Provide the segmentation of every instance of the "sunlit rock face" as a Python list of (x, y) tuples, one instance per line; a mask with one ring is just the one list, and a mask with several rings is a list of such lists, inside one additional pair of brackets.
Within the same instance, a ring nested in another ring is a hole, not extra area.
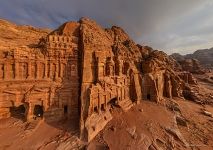
[[(35, 43), (33, 47), (26, 47), (11, 49), (5, 49), (1, 51), (0, 60), (0, 118), (5, 118), (14, 115), (14, 111), (30, 121), (33, 117), (40, 117), (47, 121), (57, 121), (63, 119), (69, 119), (79, 123), (80, 135), (81, 139), (88, 141), (92, 140), (104, 127), (112, 119), (111, 110), (113, 105), (120, 106), (125, 112), (135, 104), (142, 103), (144, 99), (160, 103), (164, 98), (181, 97), (184, 80), (185, 78), (175, 73), (174, 68), (175, 62), (164, 53), (160, 51), (153, 50), (150, 47), (137, 45), (121, 28), (113, 26), (111, 29), (104, 29), (93, 21), (84, 17), (77, 22), (67, 22), (54, 31), (40, 39), (39, 43)], [(189, 75), (187, 82), (192, 82), (193, 78)]]

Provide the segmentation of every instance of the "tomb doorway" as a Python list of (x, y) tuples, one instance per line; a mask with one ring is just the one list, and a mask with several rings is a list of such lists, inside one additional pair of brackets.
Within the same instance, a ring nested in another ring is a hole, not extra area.
[(42, 119), (44, 111), (43, 110), (43, 106), (39, 105), (35, 105), (34, 107), (34, 111), (33, 112), (34, 116), (39, 117), (41, 117)]
[(10, 107), (10, 109), (11, 117), (12, 117), (23, 120), (25, 119), (26, 109), (24, 106), (24, 105), (24, 104), (17, 107), (16, 106)]

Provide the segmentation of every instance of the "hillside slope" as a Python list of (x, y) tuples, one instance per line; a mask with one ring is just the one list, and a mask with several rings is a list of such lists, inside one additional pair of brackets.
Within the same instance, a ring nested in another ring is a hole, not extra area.
[[(38, 45), (35, 55), (34, 63), (30, 62), (27, 68), (22, 62), (24, 60), (28, 61), (29, 52), (21, 57), (21, 66), (16, 70), (22, 74), (26, 69), (25, 76), (17, 79), (11, 76), (10, 80), (6, 79), (2, 76), (1, 83), (6, 83), (0, 92), (9, 94), (0, 99), (3, 115), (5, 110), (9, 112), (9, 118), (0, 119), (0, 149), (4, 149), (8, 150), (19, 149), (27, 150), (31, 149), (48, 150), (56, 149), (61, 150), (79, 149), (98, 150), (106, 149), (115, 150), (123, 149), (134, 150), (141, 150), (145, 149), (150, 150), (166, 149), (170, 150), (207, 149), (212, 149), (213, 141), (213, 100), (212, 89), (213, 85), (211, 81), (212, 73), (196, 76), (197, 80), (194, 78), (193, 74), (176, 69), (177, 62), (162, 51), (154, 50), (146, 46), (137, 45), (125, 32), (122, 28), (114, 26), (108, 29), (104, 29), (94, 21), (87, 18), (83, 18), (77, 22), (68, 22), (52, 32), (50, 30), (38, 29), (28, 26), (18, 26), (2, 20), (0, 24), (0, 41), (1, 49), (11, 49), (23, 46), (27, 46), (30, 53), (34, 45)], [(38, 105), (38, 101), (42, 103), (40, 112), (34, 114), (36, 109), (29, 108), (27, 104)], [(20, 107), (20, 103), (24, 103), (28, 112), (21, 110), (12, 112), (12, 108)], [(33, 78), (28, 78), (28, 73), (33, 63), (36, 74)], [(48, 68), (46, 73), (41, 77), (38, 70), (39, 66), (44, 66), (43, 68)], [(6, 65), (11, 59), (12, 55), (5, 55), (2, 59)], [(4, 74), (14, 71), (13, 67), (5, 67)], [(16, 90), (12, 95), (19, 94), (14, 98), (9, 95), (11, 89)], [(77, 111), (68, 114), (67, 109)], [(59, 120), (48, 120), (49, 116)], [(43, 59), (44, 65), (37, 63)], [(44, 36), (43, 40), (38, 44), (39, 39)], [(70, 76), (79, 78), (71, 78), (74, 80), (68, 80)], [(58, 61), (65, 60), (60, 65)], [(65, 62), (68, 67), (63, 68)], [(19, 103), (14, 104), (18, 98)], [(73, 85), (74, 81), (80, 81)], [(30, 109), (33, 114), (28, 113)], [(33, 117), (29, 120), (28, 116)], [(78, 86), (82, 88), (77, 90)], [(57, 116), (63, 116), (58, 119)], [(72, 62), (68, 58), (72, 58)]]
[(197, 59), (202, 65), (207, 66), (213, 66), (213, 48), (209, 48), (211, 49), (204, 49), (195, 51), (193, 54), (182, 55), (178, 53), (172, 53), (174, 54), (170, 55), (178, 61), (183, 61), (185, 59)]
[(45, 36), (52, 31), (49, 29), (43, 29), (37, 28), (27, 25), (17, 25), (8, 21), (1, 19), (0, 20), (0, 50), (7, 48), (14, 48), (18, 47), (27, 46), (29, 47), (38, 42), (41, 37)]

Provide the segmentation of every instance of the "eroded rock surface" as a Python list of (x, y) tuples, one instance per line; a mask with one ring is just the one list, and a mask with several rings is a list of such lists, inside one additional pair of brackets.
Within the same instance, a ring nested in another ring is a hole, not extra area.
[(91, 141), (105, 126), (113, 117), (111, 112), (114, 107), (119, 107), (126, 111), (136, 104), (142, 103), (142, 100), (148, 100), (160, 103), (166, 98), (182, 97), (186, 82), (190, 84), (197, 84), (191, 74), (179, 74), (175, 72), (176, 62), (164, 53), (145, 46), (141, 46), (135, 43), (121, 28), (114, 26), (109, 29), (104, 29), (93, 21), (87, 18), (83, 18), (76, 22), (67, 22), (47, 35), (42, 37), (39, 41), (32, 46), (9, 48), (3, 48), (0, 52), (0, 118), (5, 118), (13, 116), (30, 121), (34, 119), (40, 118), (48, 122), (56, 121), (64, 119), (72, 120), (74, 123), (79, 122), (80, 137), (82, 140)]
[(182, 61), (186, 59), (194, 59), (198, 60), (201, 64), (203, 66), (206, 68), (212, 69), (213, 67), (213, 58), (212, 60), (213, 52), (213, 48), (209, 48), (211, 49), (202, 49), (198, 50), (191, 54), (183, 55), (178, 54), (180, 53), (172, 53), (174, 54), (170, 55), (178, 61)]
[(199, 74), (203, 74), (205, 73), (205, 69), (201, 66), (199, 61), (195, 59), (186, 59), (184, 60), (179, 62), (181, 65), (183, 70), (186, 71), (193, 73)]

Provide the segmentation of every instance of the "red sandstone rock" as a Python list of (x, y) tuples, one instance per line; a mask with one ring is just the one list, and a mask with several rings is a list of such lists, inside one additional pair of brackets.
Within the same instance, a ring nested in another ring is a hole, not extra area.
[[(80, 133), (81, 139), (88, 141), (92, 140), (104, 127), (112, 118), (111, 109), (115, 105), (127, 110), (144, 99), (159, 102), (166, 97), (170, 98), (175, 97), (180, 97), (182, 93), (183, 81), (174, 71), (175, 62), (164, 53), (160, 51), (153, 50), (149, 47), (137, 45), (121, 28), (113, 26), (111, 29), (104, 29), (91, 20), (83, 17), (79, 22), (67, 22), (45, 37), (41, 39), (37, 47), (31, 48), (4, 49), (1, 53), (0, 62), (0, 88), (0, 118), (4, 118), (14, 114), (9, 110), (15, 108), (25, 119), (30, 120), (36, 117), (42, 118), (47, 121), (53, 121), (63, 119), (75, 119), (75, 122), (80, 122)], [(191, 83), (194, 82), (189, 74), (187, 82)]]

